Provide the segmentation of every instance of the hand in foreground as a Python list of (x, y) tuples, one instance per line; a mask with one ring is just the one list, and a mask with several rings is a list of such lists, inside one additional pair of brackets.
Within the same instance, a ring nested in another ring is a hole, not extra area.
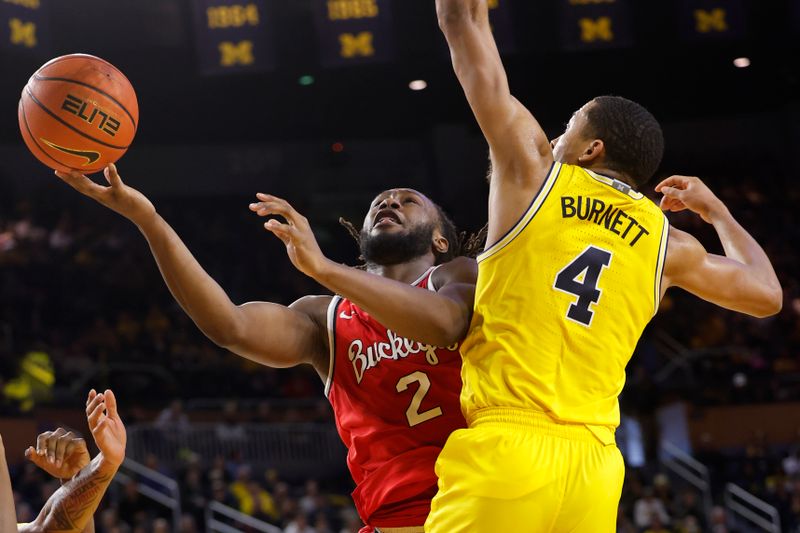
[(315, 277), (321, 270), (327, 259), (321, 251), (308, 221), (305, 217), (301, 215), (285, 200), (258, 192), (257, 197), (259, 202), (250, 204), (250, 210), (262, 217), (277, 215), (285, 219), (286, 223), (282, 223), (276, 219), (271, 219), (264, 224), (265, 228), (279, 238), (286, 246), (289, 257), (295, 267), (308, 276)]
[(660, 206), (663, 211), (679, 212), (688, 209), (699, 215), (708, 223), (713, 223), (713, 217), (724, 210), (724, 205), (714, 194), (699, 178), (676, 175), (668, 178), (657, 185), (655, 191), (664, 194)]
[(95, 390), (91, 390), (88, 397), (86, 411), (89, 428), (96, 443), (106, 462), (115, 467), (119, 467), (124, 460), (127, 439), (126, 430), (118, 414), (116, 398), (111, 390), (107, 390), (103, 393), (98, 394)]
[(36, 447), (30, 446), (25, 452), (26, 458), (52, 476), (64, 480), (72, 478), (90, 462), (90, 457), (85, 440), (79, 437), (73, 433), (62, 428), (58, 428), (54, 431), (44, 432), (37, 437)]
[(148, 198), (135, 189), (124, 184), (121, 179), (114, 164), (110, 164), (104, 171), (105, 178), (109, 185), (108, 187), (97, 184), (86, 176), (77, 171), (66, 173), (55, 171), (56, 176), (79, 192), (95, 200), (101, 204), (129, 219), (136, 224), (140, 224), (155, 213), (155, 208)]

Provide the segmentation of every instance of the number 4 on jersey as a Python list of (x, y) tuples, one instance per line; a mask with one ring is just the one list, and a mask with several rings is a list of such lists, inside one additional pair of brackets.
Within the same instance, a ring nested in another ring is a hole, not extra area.
[(595, 312), (590, 309), (590, 305), (598, 303), (602, 292), (597, 286), (602, 270), (610, 264), (612, 257), (611, 253), (596, 247), (590, 246), (556, 275), (554, 287), (559, 290), (577, 297), (577, 301), (569, 305), (566, 317), (585, 326), (590, 326)]

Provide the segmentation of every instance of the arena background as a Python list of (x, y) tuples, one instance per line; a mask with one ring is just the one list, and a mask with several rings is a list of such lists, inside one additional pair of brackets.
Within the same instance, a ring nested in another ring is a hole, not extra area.
[[(137, 90), (142, 115), (137, 139), (118, 167), (126, 182), (147, 194), (236, 303), (262, 299), (283, 303), (324, 290), (292, 268), (281, 245), (246, 208), (257, 190), (282, 195), (309, 217), (325, 254), (355, 265), (358, 249), (337, 221), (340, 215), (360, 223), (371, 198), (385, 188), (410, 185), (440, 201), (461, 229), (473, 231), (485, 224), (487, 151), (449, 65), (446, 47), (436, 25), (433, 0), (70, 0), (0, 0), (0, 360), (0, 428), (12, 466), (20, 521), (30, 517), (56, 485), (21, 458), (38, 431), (61, 425), (85, 431), (82, 406), (88, 388), (114, 387), (129, 431), (128, 464), (97, 513), (97, 531), (201, 531), (218, 523), (255, 531), (301, 530), (305, 521), (318, 532), (358, 530), (349, 499), (351, 483), (321, 384), (312, 369), (272, 370), (247, 363), (208, 342), (173, 302), (141, 237), (131, 224), (71, 191), (28, 153), (20, 138), (15, 114), (20, 91), (36, 68), (54, 56), (81, 51), (105, 58), (125, 72)], [(619, 441), (629, 466), (618, 531), (798, 531), (800, 526), (800, 330), (796, 206), (800, 198), (800, 3), (796, 0), (673, 0), (665, 2), (550, 0), (491, 1), (493, 22), (514, 91), (554, 137), (575, 109), (597, 94), (619, 94), (645, 104), (664, 125), (668, 149), (658, 177), (681, 173), (703, 177), (768, 251), (785, 289), (784, 309), (778, 317), (756, 321), (720, 310), (673, 289), (630, 362)], [(691, 215), (670, 216), (676, 226), (693, 231), (711, 251), (720, 248), (712, 228)], [(236, 510), (263, 521), (245, 524)]]

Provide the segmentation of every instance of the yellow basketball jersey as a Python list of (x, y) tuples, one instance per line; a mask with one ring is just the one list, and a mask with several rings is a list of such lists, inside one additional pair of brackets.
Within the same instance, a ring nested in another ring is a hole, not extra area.
[(543, 410), (560, 421), (616, 427), (619, 423), (618, 397), (625, 383), (625, 369), (642, 332), (658, 308), (669, 227), (666, 217), (653, 202), (623, 183), (576, 166), (556, 163), (532, 204), (516, 226), (480, 256), (474, 317), (464, 346), (462, 405), (467, 418), (481, 408), (496, 407)]

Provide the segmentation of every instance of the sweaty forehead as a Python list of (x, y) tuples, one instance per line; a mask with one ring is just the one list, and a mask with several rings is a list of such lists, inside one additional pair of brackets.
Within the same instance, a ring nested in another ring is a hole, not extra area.
[(406, 188), (397, 188), (384, 191), (375, 197), (373, 204), (391, 196), (399, 196), (404, 197), (409, 196), (413, 196), (422, 200), (428, 204), (432, 205), (432, 201), (422, 193), (414, 189)]

